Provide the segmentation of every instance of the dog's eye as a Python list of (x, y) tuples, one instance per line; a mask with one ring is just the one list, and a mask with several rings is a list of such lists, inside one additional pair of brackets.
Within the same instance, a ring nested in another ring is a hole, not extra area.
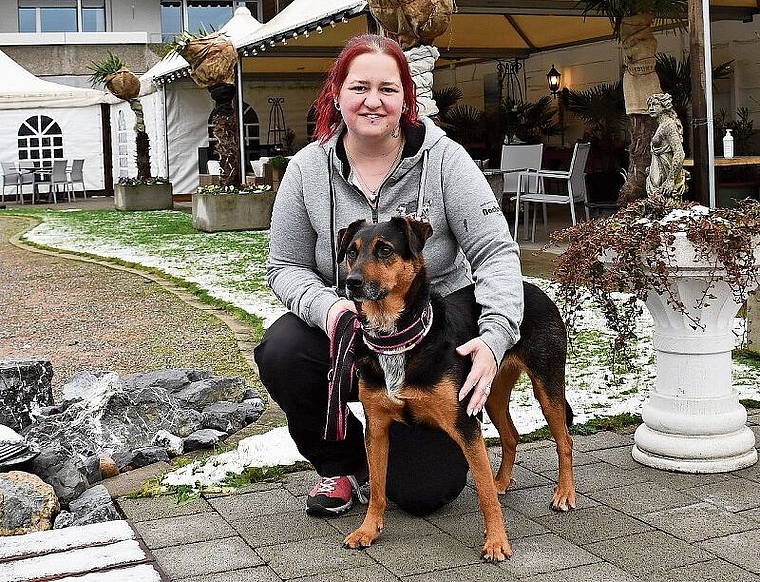
[(351, 248), (347, 250), (346, 254), (346, 258), (349, 262), (353, 262), (356, 258), (357, 256), (357, 252), (355, 248)]
[(389, 258), (393, 255), (394, 251), (393, 246), (382, 244), (377, 246), (376, 253), (379, 259), (385, 259)]

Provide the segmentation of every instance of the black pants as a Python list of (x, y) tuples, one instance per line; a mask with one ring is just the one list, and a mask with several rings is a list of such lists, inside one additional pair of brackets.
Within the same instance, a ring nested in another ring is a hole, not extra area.
[[(287, 415), (289, 431), (301, 454), (313, 464), (318, 474), (324, 477), (355, 474), (367, 464), (361, 423), (350, 414), (345, 441), (326, 441), (322, 438), (326, 419), (329, 361), (329, 339), (321, 329), (310, 327), (294, 314), (287, 313), (272, 324), (254, 353), (261, 379), (268, 392)], [(441, 430), (422, 426), (393, 423), (390, 432), (390, 445), (387, 481), (387, 497), (412, 515), (428, 515), (456, 498), (465, 486), (468, 466), (460, 447)], [(470, 314), (475, 321), (479, 313), (472, 286), (446, 296), (447, 308)]]

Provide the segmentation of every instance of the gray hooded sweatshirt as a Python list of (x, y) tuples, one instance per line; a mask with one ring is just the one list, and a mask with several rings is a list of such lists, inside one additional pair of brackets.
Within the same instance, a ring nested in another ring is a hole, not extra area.
[[(375, 223), (392, 217), (410, 215), (429, 221), (433, 234), (424, 247), (423, 254), (434, 290), (444, 297), (474, 282), (476, 299), (482, 310), (479, 322), (480, 337), (492, 350), (498, 363), (519, 338), (519, 327), (523, 314), (523, 290), (518, 247), (509, 234), (507, 223), (484, 176), (464, 149), (427, 118), (422, 126), (405, 127), (406, 142), (399, 165), (379, 188), (376, 209), (372, 208), (358, 186), (347, 162), (341, 137), (343, 127), (325, 144), (313, 142), (298, 152), (290, 161), (277, 193), (272, 217), (267, 275), (271, 288), (286, 307), (310, 325), (325, 330), (329, 308), (341, 297), (346, 275), (345, 264), (336, 267), (337, 232), (359, 218)], [(335, 284), (335, 268), (339, 270), (337, 290)]]

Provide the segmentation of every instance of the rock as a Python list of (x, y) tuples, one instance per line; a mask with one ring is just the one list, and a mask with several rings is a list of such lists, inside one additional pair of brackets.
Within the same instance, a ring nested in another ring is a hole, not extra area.
[(103, 477), (100, 468), (100, 459), (99, 455), (91, 455), (84, 460), (84, 464), (86, 471), (85, 475), (89, 484), (93, 485), (103, 480)]
[(102, 485), (97, 485), (85, 491), (79, 498), (70, 502), (68, 514), (55, 520), (54, 529), (72, 526), (78, 526), (122, 519), (112, 501), (107, 489)]
[(101, 475), (103, 479), (110, 478), (118, 475), (119, 471), (118, 466), (110, 456), (103, 454), (98, 455), (100, 463), (99, 467)]
[(185, 437), (194, 432), (203, 428), (202, 419), (202, 414), (196, 410), (190, 409), (183, 409), (177, 411), (173, 416), (171, 422), (167, 424), (166, 429), (169, 432), (180, 437)]
[(80, 496), (90, 485), (86, 477), (87, 469), (80, 456), (72, 453), (60, 445), (52, 445), (43, 449), (37, 457), (29, 463), (31, 471), (53, 487), (61, 505), (65, 507), (72, 500)]
[(48, 530), (52, 528), (52, 518), (60, 509), (59, 501), (52, 487), (41, 480), (38, 476), (19, 471), (12, 471), (7, 473), (0, 473), (0, 536), (23, 534)]
[(184, 443), (182, 438), (174, 435), (165, 430), (160, 430), (155, 436), (153, 440), (153, 444), (164, 448), (171, 457), (177, 456), (183, 454), (184, 450)]
[(53, 372), (51, 362), (44, 360), (7, 360), (0, 362), (0, 423), (18, 431), (30, 426), (33, 422), (34, 413), (38, 408), (53, 405), (52, 387), (51, 383)]
[(202, 414), (202, 420), (204, 428), (210, 428), (225, 432), (229, 434), (237, 431), (246, 426), (257, 419), (261, 414), (255, 405), (244, 403), (221, 401), (209, 405), (204, 408)]
[(245, 390), (241, 397), (241, 401), (251, 400), (252, 399), (259, 398), (259, 394), (258, 393), (255, 389), (250, 388), (246, 390)]
[(218, 444), (220, 439), (227, 436), (225, 432), (212, 429), (202, 429), (193, 433), (184, 439), (184, 450), (189, 451), (201, 449), (212, 448)]
[(65, 443), (68, 449), (86, 456), (103, 453), (112, 455), (116, 452), (150, 446), (153, 438), (159, 430), (167, 430), (175, 435), (187, 436), (202, 427), (200, 410), (221, 398), (236, 401), (248, 388), (245, 378), (221, 378), (211, 376), (210, 372), (195, 370), (164, 370), (121, 378), (115, 373), (86, 372), (78, 374), (64, 386), (65, 401), (60, 404), (63, 413), (40, 417), (38, 423), (23, 433), (27, 440), (41, 447), (54, 443)]
[(243, 394), (248, 388), (246, 380), (240, 377), (213, 377), (193, 382), (184, 387), (169, 391), (173, 398), (181, 405), (200, 411), (209, 403), (221, 401), (229, 401), (240, 402)]
[(114, 454), (113, 458), (120, 471), (127, 471), (137, 469), (160, 461), (169, 462), (169, 457), (167, 451), (163, 447), (157, 446), (146, 446), (130, 451), (126, 451)]

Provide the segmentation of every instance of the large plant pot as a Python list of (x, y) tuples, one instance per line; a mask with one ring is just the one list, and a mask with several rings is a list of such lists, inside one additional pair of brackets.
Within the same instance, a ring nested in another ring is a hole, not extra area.
[(271, 190), (266, 192), (249, 194), (193, 194), (192, 205), (193, 228), (207, 232), (251, 230), (264, 230), (270, 228), (271, 218), (275, 195)]
[[(729, 286), (723, 281), (716, 281), (713, 267), (707, 262), (696, 262), (694, 248), (683, 233), (675, 240), (675, 262), (678, 271), (672, 274), (672, 289), (674, 296), (684, 304), (686, 311), (702, 324), (695, 329), (692, 321), (671, 306), (666, 295), (650, 292), (646, 305), (654, 320), (653, 343), (656, 355), (656, 385), (642, 412), (643, 423), (636, 431), (632, 456), (640, 463), (657, 468), (692, 473), (711, 473), (731, 471), (752, 465), (757, 461), (754, 433), (746, 426), (747, 415), (732, 384), (731, 369), (731, 352), (734, 346), (733, 320), (741, 305), (736, 302)], [(699, 311), (694, 307), (695, 301), (702, 296), (709, 281), (714, 281), (711, 292), (716, 298), (707, 300)], [(760, 250), (756, 250), (755, 261), (760, 265)]]
[(170, 182), (160, 184), (124, 185), (116, 184), (114, 187), (114, 202), (116, 210), (127, 211), (162, 210), (173, 208), (172, 186)]

